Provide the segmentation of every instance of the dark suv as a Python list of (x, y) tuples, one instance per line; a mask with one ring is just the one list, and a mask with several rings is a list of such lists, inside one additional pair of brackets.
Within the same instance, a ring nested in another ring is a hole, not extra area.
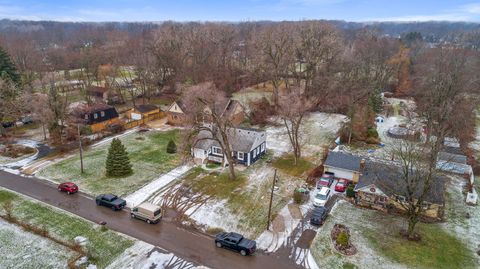
[(319, 226), (322, 225), (326, 218), (328, 214), (328, 210), (325, 207), (321, 206), (319, 207), (315, 207), (312, 213), (312, 215), (310, 219), (310, 224)]
[(224, 247), (232, 250), (240, 252), (241, 255), (244, 256), (253, 254), (256, 250), (256, 241), (248, 239), (237, 233), (232, 232), (228, 233), (227, 232), (223, 232), (216, 235), (215, 242), (216, 246), (220, 248), (220, 247)]

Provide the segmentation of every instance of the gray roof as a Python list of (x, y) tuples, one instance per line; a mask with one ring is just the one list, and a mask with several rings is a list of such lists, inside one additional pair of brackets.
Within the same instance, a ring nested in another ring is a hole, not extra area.
[(467, 157), (464, 155), (454, 154), (446, 152), (440, 152), (438, 155), (438, 160), (447, 161), (445, 162), (454, 163), (466, 164), (467, 162)]
[[(242, 152), (248, 153), (259, 146), (266, 141), (266, 132), (259, 130), (253, 129), (235, 128), (231, 128), (228, 135), (231, 146), (233, 151)], [(220, 147), (219, 143), (215, 140), (207, 138), (212, 138), (212, 134), (208, 131), (204, 130), (197, 135), (197, 141), (195, 148), (203, 149), (206, 150), (213, 146)]]
[(330, 151), (324, 164), (324, 165), (332, 167), (344, 169), (352, 171), (360, 171), (360, 163), (362, 159), (362, 158), (353, 155), (348, 153), (336, 151)]
[[(388, 196), (396, 195), (405, 196), (407, 190), (405, 182), (401, 177), (402, 175), (399, 167), (395, 166), (372, 162), (367, 162), (363, 171), (355, 188), (356, 191), (362, 188), (373, 184)], [(427, 194), (425, 201), (437, 204), (443, 204), (444, 200), (445, 185), (446, 181), (445, 177), (440, 176), (436, 176), (430, 190)], [(418, 191), (413, 195), (417, 198), (420, 194), (422, 189), (423, 182), (420, 181)]]

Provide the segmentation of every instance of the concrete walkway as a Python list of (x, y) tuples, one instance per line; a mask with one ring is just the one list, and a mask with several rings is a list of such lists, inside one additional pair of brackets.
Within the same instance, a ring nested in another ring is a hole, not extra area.
[(183, 165), (178, 167), (159, 177), (159, 178), (144, 186), (140, 189), (133, 193), (127, 196), (125, 199), (127, 202), (127, 206), (131, 208), (145, 201), (152, 195), (167, 185), (171, 182), (177, 179), (193, 167), (190, 163), (186, 165)]

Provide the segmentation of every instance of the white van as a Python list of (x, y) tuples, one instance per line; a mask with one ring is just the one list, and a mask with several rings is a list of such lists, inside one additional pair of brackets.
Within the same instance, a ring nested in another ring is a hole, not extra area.
[(131, 209), (131, 217), (143, 220), (150, 224), (151, 223), (158, 223), (160, 220), (162, 216), (160, 207), (151, 203), (145, 202)]

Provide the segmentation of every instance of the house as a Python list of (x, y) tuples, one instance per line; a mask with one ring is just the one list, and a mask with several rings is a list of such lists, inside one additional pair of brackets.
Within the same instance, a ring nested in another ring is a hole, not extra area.
[(362, 163), (362, 158), (358, 157), (348, 153), (340, 151), (330, 151), (324, 163), (324, 172), (332, 174), (338, 178), (345, 178), (354, 182), (354, 183), (358, 182), (361, 167)]
[(160, 108), (155, 105), (147, 104), (143, 104), (135, 107), (127, 111), (127, 116), (129, 119), (136, 120), (140, 120), (146, 118), (155, 116), (160, 114), (161, 111)]
[(186, 108), (184, 104), (180, 100), (176, 100), (178, 101), (175, 101), (168, 107), (166, 111), (167, 115), (167, 123), (173, 125), (182, 125), (186, 123), (187, 121)]
[(244, 122), (247, 116), (245, 108), (243, 106), (238, 100), (230, 99), (227, 104), (222, 114), (222, 117), (227, 117), (233, 126), (237, 126)]
[(86, 95), (90, 98), (94, 100), (96, 102), (112, 103), (116, 103), (120, 101), (120, 98), (117, 93), (110, 89), (105, 87), (95, 86), (90, 86), (86, 91)]
[(119, 117), (118, 113), (114, 107), (104, 104), (99, 103), (91, 106), (84, 106), (75, 112), (80, 116), (81, 122), (86, 125), (89, 126), (93, 133), (99, 132), (104, 130), (108, 128), (109, 126), (123, 124)]
[[(356, 203), (361, 206), (372, 208), (378, 210), (387, 212), (391, 210), (395, 210), (401, 212), (405, 210), (400, 203), (405, 203), (407, 186), (401, 178), (401, 172), (400, 167), (372, 162), (367, 162), (354, 189), (356, 193)], [(444, 196), (445, 190), (445, 178), (437, 176), (429, 191), (426, 195), (423, 205), (423, 216), (431, 219), (438, 220), (443, 217), (445, 200)], [(419, 197), (422, 190), (420, 186), (413, 197)], [(418, 184), (423, 184), (423, 181)]]
[[(266, 153), (266, 132), (264, 131), (254, 129), (232, 128), (228, 132), (228, 137), (234, 158), (236, 162), (248, 166), (256, 162), (262, 156)], [(192, 154), (195, 160), (204, 163), (210, 161), (226, 165), (227, 161), (220, 145), (215, 139), (212, 139), (212, 134), (208, 131), (203, 130), (197, 136), (194, 145), (192, 148)]]

